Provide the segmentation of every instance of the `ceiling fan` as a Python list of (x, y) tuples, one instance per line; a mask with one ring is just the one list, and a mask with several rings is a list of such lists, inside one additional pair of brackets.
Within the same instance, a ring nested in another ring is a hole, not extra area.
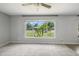
[(52, 7), (51, 5), (44, 3), (25, 3), (21, 5), (23, 6), (34, 5), (38, 7), (41, 6), (48, 8), (48, 9)]

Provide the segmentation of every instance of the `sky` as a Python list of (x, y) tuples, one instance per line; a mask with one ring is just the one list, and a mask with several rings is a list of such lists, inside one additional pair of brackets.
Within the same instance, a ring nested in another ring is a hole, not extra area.
[(29, 22), (33, 25), (37, 24), (40, 25), (41, 25), (45, 23), (45, 21), (31, 21), (33, 22)]

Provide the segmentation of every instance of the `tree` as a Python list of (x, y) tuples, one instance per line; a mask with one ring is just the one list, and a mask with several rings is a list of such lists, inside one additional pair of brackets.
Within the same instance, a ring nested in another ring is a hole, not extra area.
[(39, 26), (38, 25), (37, 22), (34, 26), (35, 27)]
[(48, 22), (48, 28), (49, 32), (50, 30), (54, 30), (54, 23), (52, 22)]
[(27, 30), (32, 30), (33, 27), (32, 24), (28, 23), (25, 25), (27, 26)]

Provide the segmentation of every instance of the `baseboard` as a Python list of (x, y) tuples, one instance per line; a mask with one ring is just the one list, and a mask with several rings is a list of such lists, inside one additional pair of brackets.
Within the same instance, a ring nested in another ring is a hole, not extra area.
[(2, 43), (1, 42), (0, 47), (2, 47), (10, 43), (8, 40), (7, 42)]
[(12, 41), (9, 43), (18, 44), (79, 44), (78, 42), (29, 42), (17, 41)]

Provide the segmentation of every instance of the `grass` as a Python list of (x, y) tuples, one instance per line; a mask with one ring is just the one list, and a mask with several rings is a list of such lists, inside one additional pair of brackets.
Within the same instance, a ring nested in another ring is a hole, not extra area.
[[(26, 32), (25, 30), (25, 36), (28, 37), (35, 37), (33, 36), (38, 34), (34, 32), (36, 31), (31, 30), (27, 30)], [(42, 34), (44, 35), (39, 37), (54, 37), (55, 35), (55, 31), (51, 30), (53, 31), (47, 31), (49, 32)]]

